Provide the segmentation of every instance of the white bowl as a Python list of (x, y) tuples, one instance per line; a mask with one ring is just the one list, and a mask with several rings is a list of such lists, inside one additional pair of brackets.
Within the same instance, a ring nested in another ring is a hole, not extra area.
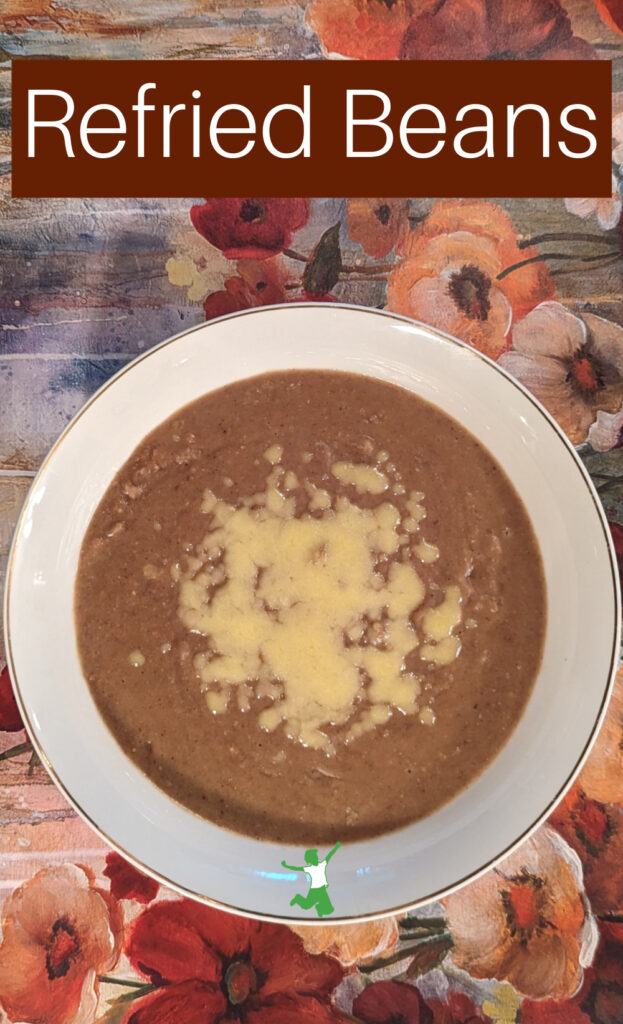
[(299, 863), (302, 851), (240, 836), (203, 820), (165, 795), (127, 758), (100, 717), (80, 670), (73, 616), (73, 590), (80, 548), (89, 520), (113, 477), (145, 435), (178, 409), (214, 388), (263, 372), (288, 368), (326, 368), (360, 372), (412, 390), (458, 419), (502, 464), (526, 505), (540, 543), (547, 581), (548, 621), (542, 667), (523, 717), (505, 747), (480, 777), (450, 803), (419, 823), (374, 839), (345, 845), (330, 865), (330, 892), (337, 921), (393, 913), (438, 897), (483, 871), (528, 835), (557, 802), (581, 766), (604, 714), (618, 655), (620, 604), (617, 567), (605, 518), (587, 474), (561, 431), (534, 398), (496, 365), (461, 343), (405, 318), (375, 311), (331, 304), (298, 304), (247, 311), (194, 328), (147, 352), (116, 375), (85, 405), (52, 449), (33, 484), (16, 531), (6, 588), (5, 621), (9, 664), (23, 716), (39, 754), (69, 801), (108, 842), (146, 871), (180, 891), (231, 910), (275, 920), (310, 919), (288, 903), (302, 881), (281, 867), (282, 860)]

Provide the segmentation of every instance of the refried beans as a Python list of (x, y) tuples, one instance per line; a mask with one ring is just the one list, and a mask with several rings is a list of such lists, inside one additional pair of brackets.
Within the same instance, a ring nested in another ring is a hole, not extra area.
[(84, 674), (100, 712), (125, 753), (168, 795), (214, 823), (258, 838), (297, 844), (360, 840), (405, 826), (443, 806), (481, 773), (507, 740), (522, 714), (541, 663), (547, 600), (541, 558), (528, 515), (507, 476), (488, 451), (455, 420), (407, 390), (369, 377), (332, 371), (306, 370), (269, 373), (213, 391), (176, 413), (145, 438), (113, 480), (92, 518), (81, 550), (75, 597), (77, 636)]

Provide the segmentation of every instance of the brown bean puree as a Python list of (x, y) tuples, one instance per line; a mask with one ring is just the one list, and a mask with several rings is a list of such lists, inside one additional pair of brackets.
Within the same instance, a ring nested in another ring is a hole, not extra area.
[(259, 838), (299, 844), (362, 839), (406, 825), (438, 809), (478, 776), (507, 740), (524, 709), (540, 664), (546, 612), (541, 558), (527, 513), (504, 472), (480, 443), (449, 416), (402, 388), (359, 375), (312, 370), (271, 373), (222, 388), (185, 407), (146, 437), (114, 479), (94, 515), (82, 547), (76, 586), (76, 620), (82, 666), (98, 708), (123, 749), (162, 789), (186, 806), (219, 824)]

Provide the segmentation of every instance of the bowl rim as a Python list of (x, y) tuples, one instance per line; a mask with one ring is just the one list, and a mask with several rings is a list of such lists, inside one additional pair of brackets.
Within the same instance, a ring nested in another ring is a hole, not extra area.
[(81, 819), (110, 847), (140, 871), (179, 894), (224, 912), (257, 920), (292, 925), (323, 926), (323, 920), (250, 911), (195, 891), (143, 863), (107, 833), (76, 800), (58, 775), (33, 727), (19, 683), (12, 653), (9, 605), (16, 554), (32, 494), (64, 440), (91, 406), (120, 378), (156, 352), (195, 332), (224, 321), (286, 309), (306, 311), (320, 309), (355, 311), (417, 327), (429, 334), (464, 350), (488, 365), (509, 382), (532, 404), (563, 444), (592, 500), (608, 551), (611, 579), (615, 629), (613, 633), (609, 667), (598, 712), (587, 740), (566, 780), (534, 821), (500, 852), (476, 869), (441, 889), (390, 908), (361, 915), (331, 916), (330, 925), (369, 921), (402, 914), (445, 897), (479, 878), (512, 853), (540, 827), (572, 786), (588, 757), (603, 723), (610, 700), (620, 659), (621, 637), (621, 585), (614, 545), (604, 509), (588, 472), (572, 444), (558, 423), (541, 402), (518, 380), (495, 361), (477, 349), (440, 329), (413, 318), (384, 309), (341, 302), (309, 302), (281, 303), (235, 311), (192, 326), (154, 345), (128, 362), (102, 384), (79, 409), (49, 449), (31, 483), (15, 527), (8, 557), (3, 605), (3, 626), (7, 665), (18, 707), (31, 743), (52, 781)]

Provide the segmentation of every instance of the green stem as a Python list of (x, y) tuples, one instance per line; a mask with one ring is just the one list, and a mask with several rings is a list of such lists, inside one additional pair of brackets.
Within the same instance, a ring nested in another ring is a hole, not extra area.
[[(387, 280), (383, 273), (382, 273), (377, 276), (377, 275), (368, 274), (356, 277), (357, 276), (350, 276), (348, 279), (348, 283), (368, 282), (383, 282)], [(383, 269), (381, 266), (381, 272)]]
[(109, 975), (100, 975), (99, 978), (100, 983), (116, 985), (123, 987), (135, 989), (147, 992), (152, 990), (155, 987), (151, 984), (138, 981), (134, 981), (130, 979), (124, 979)]
[(300, 262), (307, 263), (307, 257), (291, 249), (284, 249), (282, 254), (286, 257), (295, 261)]
[(451, 935), (447, 932), (440, 932), (428, 936), (420, 940), (413, 942), (407, 947), (386, 958), (377, 960), (370, 964), (366, 965), (359, 965), (358, 970), (362, 973), (371, 973), (378, 970), (392, 965), (408, 958), (413, 957), (418, 950), (434, 944), (444, 940), (452, 941)]
[(25, 753), (33, 751), (32, 744), (28, 741), (10, 748), (0, 753), (0, 761), (13, 758)]
[(444, 930), (446, 923), (444, 916), (432, 917), (414, 917), (403, 918), (399, 923), (399, 928), (406, 931), (420, 928), (428, 931), (439, 930)]
[[(389, 272), (395, 268), (396, 264), (392, 263), (380, 264), (376, 263), (367, 265), (342, 265), (340, 269), (341, 273), (350, 274), (360, 274), (364, 275), (373, 274), (380, 274)], [(307, 264), (309, 257), (290, 249), (285, 249), (282, 254), (290, 259)]]
[(548, 232), (518, 241), (518, 249), (524, 249), (544, 242), (557, 241), (568, 241), (591, 242), (598, 244), (612, 244), (613, 238), (612, 233), (604, 233), (600, 234), (580, 232)]
[(382, 274), (391, 272), (396, 267), (396, 263), (378, 263), (369, 265), (342, 265), (341, 271), (348, 274), (373, 275)]
[(582, 263), (588, 263), (615, 257), (619, 255), (618, 250), (610, 252), (583, 257), (572, 253), (558, 253), (556, 252), (540, 254), (518, 262), (502, 270), (497, 276), (497, 280), (502, 280), (511, 273), (525, 266), (538, 262), (543, 262), (549, 259), (566, 260), (576, 260)]

